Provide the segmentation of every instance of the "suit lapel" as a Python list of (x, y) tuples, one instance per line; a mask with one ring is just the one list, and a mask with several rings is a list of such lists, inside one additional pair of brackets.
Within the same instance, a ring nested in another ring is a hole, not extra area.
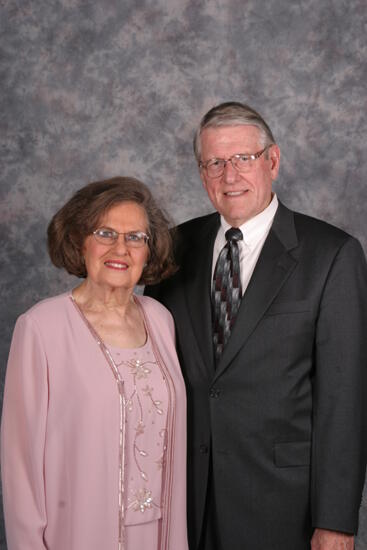
[(242, 300), (239, 312), (231, 335), (215, 371), (215, 379), (224, 371), (245, 343), (297, 264), (297, 260), (289, 254), (289, 250), (295, 247), (298, 243), (294, 225), (293, 213), (280, 203), (274, 220), (273, 225), (265, 242), (248, 287)]
[(212, 338), (211, 295), (211, 279), (213, 248), (215, 239), (220, 223), (219, 215), (215, 214), (205, 219), (204, 225), (200, 229), (200, 234), (193, 237), (191, 245), (191, 258), (190, 265), (184, 266), (185, 272), (185, 293), (187, 305), (191, 321), (203, 361), (207, 368), (208, 372), (212, 375), (214, 371), (214, 360)]

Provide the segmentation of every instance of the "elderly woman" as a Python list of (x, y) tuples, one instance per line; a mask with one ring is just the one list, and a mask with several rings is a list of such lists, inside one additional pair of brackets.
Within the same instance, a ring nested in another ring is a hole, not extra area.
[(168, 276), (173, 270), (170, 236), (166, 220), (145, 185), (134, 179), (120, 177), (87, 185), (77, 192), (53, 218), (48, 229), (49, 250), (52, 263), (85, 280), (70, 292), (40, 302), (18, 318), (13, 337), (6, 378), (2, 424), (2, 480), (8, 550), (186, 550), (185, 493), (185, 392), (174, 344), (174, 327), (170, 313), (155, 300), (133, 294), (135, 285), (156, 282)]

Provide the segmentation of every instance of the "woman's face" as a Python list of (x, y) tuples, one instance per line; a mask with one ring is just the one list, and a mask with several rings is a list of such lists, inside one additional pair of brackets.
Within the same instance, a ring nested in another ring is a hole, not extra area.
[[(108, 289), (123, 288), (127, 290), (132, 290), (139, 280), (149, 256), (148, 244), (144, 244), (141, 248), (135, 248), (127, 245), (122, 234), (111, 246), (98, 242), (92, 234), (85, 239), (83, 250), (87, 275), (87, 279), (97, 285)], [(122, 202), (110, 208), (101, 218), (96, 229), (103, 228), (113, 230), (118, 233), (143, 232), (148, 234), (148, 221), (144, 208), (133, 202)]]

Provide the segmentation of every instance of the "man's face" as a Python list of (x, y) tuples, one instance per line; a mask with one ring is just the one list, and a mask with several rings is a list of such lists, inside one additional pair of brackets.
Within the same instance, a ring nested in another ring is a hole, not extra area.
[[(216, 178), (210, 178), (207, 174), (205, 168), (201, 168), (200, 173), (203, 184), (214, 207), (231, 226), (238, 227), (265, 209), (271, 201), (272, 187), (272, 181), (276, 179), (279, 168), (280, 152), (278, 146), (273, 145), (252, 163), (251, 171), (244, 173), (240, 173), (232, 166), (231, 161), (227, 163), (221, 176)], [(228, 126), (204, 129), (201, 135), (201, 159), (203, 163), (214, 158), (226, 160), (236, 154), (253, 154), (261, 151), (264, 147), (262, 143), (259, 129), (254, 126), (242, 125), (240, 126)]]

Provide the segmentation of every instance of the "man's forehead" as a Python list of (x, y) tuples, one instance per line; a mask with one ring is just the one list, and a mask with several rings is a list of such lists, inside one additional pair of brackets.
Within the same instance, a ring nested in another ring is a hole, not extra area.
[(255, 126), (242, 124), (240, 125), (234, 125), (210, 127), (203, 129), (201, 136), (201, 146), (220, 145), (225, 145), (238, 142), (248, 143), (252, 145), (261, 143), (261, 135), (260, 130)]

